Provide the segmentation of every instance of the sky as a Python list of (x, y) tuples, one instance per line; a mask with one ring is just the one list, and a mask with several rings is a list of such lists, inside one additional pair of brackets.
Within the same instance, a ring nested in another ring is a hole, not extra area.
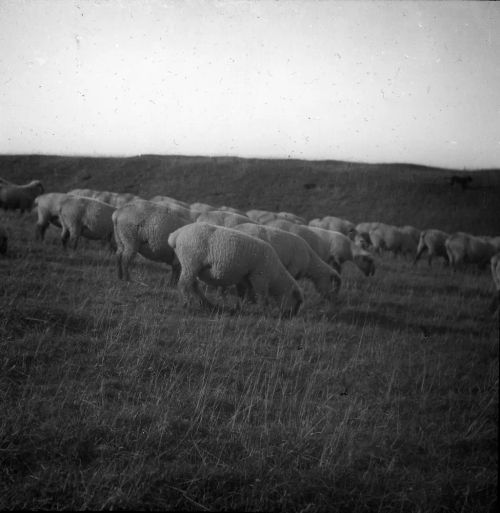
[(83, 155), (226, 155), (269, 158), (332, 159), (368, 162), (406, 162), (462, 169), (500, 167), (500, 2), (411, 1), (407, 2), (267, 1), (59, 0), (0, 0), (0, 153), (33, 153)]

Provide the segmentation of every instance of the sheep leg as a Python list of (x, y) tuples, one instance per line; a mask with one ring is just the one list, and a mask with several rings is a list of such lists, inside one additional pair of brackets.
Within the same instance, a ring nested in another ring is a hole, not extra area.
[(130, 281), (129, 266), (133, 261), (137, 253), (137, 249), (134, 247), (125, 247), (120, 254), (119, 262), (121, 263), (122, 274), (122, 278), (126, 280), (126, 281)]
[(194, 296), (198, 299), (200, 305), (212, 309), (216, 306), (210, 302), (199, 288), (198, 282), (195, 276), (189, 275), (182, 270), (178, 282), (178, 289), (182, 298), (184, 307), (189, 306), (190, 298)]
[(48, 226), (48, 223), (38, 224), (37, 222), (35, 229), (35, 239), (43, 242), (45, 233)]
[(177, 258), (174, 258), (174, 260), (171, 265), (171, 275), (170, 277), (169, 286), (174, 287), (177, 285), (181, 272), (181, 267), (180, 263)]
[(61, 240), (63, 248), (65, 251), (67, 248), (67, 243), (70, 236), (70, 233), (66, 225), (63, 225), (61, 233)]

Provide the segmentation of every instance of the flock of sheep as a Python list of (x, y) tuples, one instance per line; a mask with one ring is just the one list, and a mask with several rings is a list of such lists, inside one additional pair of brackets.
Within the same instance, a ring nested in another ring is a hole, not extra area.
[[(61, 242), (66, 248), (68, 241), (75, 250), (80, 237), (106, 241), (115, 249), (119, 279), (130, 280), (130, 266), (137, 253), (148, 259), (168, 264), (172, 269), (170, 285), (177, 286), (185, 305), (195, 298), (202, 306), (215, 308), (198, 285), (200, 280), (223, 291), (234, 285), (239, 299), (238, 308), (245, 297), (254, 302), (259, 300), (266, 306), (269, 297), (276, 299), (284, 315), (295, 315), (304, 299), (298, 280), (308, 278), (322, 297), (333, 301), (341, 285), (340, 273), (344, 263), (351, 260), (367, 277), (375, 273), (374, 254), (384, 251), (411, 256), (415, 264), (426, 251), (429, 265), (434, 257), (441, 257), (455, 270), (461, 265), (473, 263), (484, 267), (489, 261), (497, 293), (494, 303), (496, 309), (500, 303), (500, 237), (475, 236), (461, 232), (450, 234), (434, 229), (421, 231), (411, 226), (398, 227), (376, 222), (355, 224), (332, 215), (309, 221), (292, 213), (261, 210), (242, 211), (228, 206), (215, 207), (205, 203), (187, 203), (162, 195), (146, 200), (134, 195), (78, 188), (65, 193), (45, 193), (41, 182), (37, 180), (21, 186), (0, 179), (0, 208), (18, 209), (22, 212), (37, 208), (36, 236), (42, 240), (49, 224), (61, 227)], [(0, 225), (0, 253), (7, 251), (7, 234)]]

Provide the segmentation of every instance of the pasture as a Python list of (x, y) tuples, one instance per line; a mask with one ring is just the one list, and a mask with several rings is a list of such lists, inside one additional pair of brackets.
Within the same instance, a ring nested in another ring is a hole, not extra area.
[[(50, 227), (44, 243), (34, 240), (35, 214), (0, 213), (10, 236), (8, 256), (0, 259), (0, 404), (0, 509), (139, 509), (335, 511), (492, 511), (497, 503), (498, 439), (498, 319), (487, 312), (494, 290), (489, 272), (473, 268), (454, 274), (439, 261), (413, 266), (409, 259), (377, 256), (375, 276), (366, 279), (355, 267), (346, 263), (341, 291), (334, 305), (323, 302), (309, 282), (301, 282), (307, 300), (295, 318), (284, 321), (273, 308), (264, 315), (258, 306), (248, 305), (237, 315), (182, 309), (165, 267), (137, 258), (130, 284), (117, 281), (114, 256), (96, 242), (81, 243), (78, 251), (62, 251), (58, 229)], [(383, 218), (367, 215), (370, 186), (346, 176), (335, 183), (341, 212), (326, 208), (329, 190), (315, 177), (317, 200), (314, 204), (302, 184), (288, 199), (280, 196), (280, 206), (308, 218), (357, 210), (356, 222), (375, 219), (452, 230), (461, 227), (497, 235), (495, 199), (498, 189), (444, 190), (440, 202), (424, 192), (430, 172), (412, 190), (397, 182), (398, 171), (393, 169), (393, 181), (381, 179), (378, 188), (394, 189)], [(48, 193), (82, 185), (126, 192), (127, 176), (119, 183), (111, 170), (85, 171), (63, 159), (49, 169), (42, 158), (29, 177), (44, 179)], [(155, 166), (146, 182), (147, 168), (140, 169), (141, 186), (134, 191), (145, 197), (162, 192), (184, 200), (195, 201), (194, 170), (185, 170), (185, 185), (175, 173), (160, 180)], [(261, 202), (253, 192), (244, 205), (238, 181), (227, 179), (218, 202), (237, 207), (275, 208), (279, 190), (261, 191)], [(3, 159), (0, 176), (14, 180), (16, 169), (7, 167)], [(215, 201), (204, 189), (198, 177), (198, 201)], [(427, 200), (428, 209), (424, 212), (408, 191)], [(235, 174), (245, 181), (247, 168), (237, 168)], [(23, 164), (18, 169), (22, 182), (29, 165)], [(485, 207), (475, 210), (476, 195)]]

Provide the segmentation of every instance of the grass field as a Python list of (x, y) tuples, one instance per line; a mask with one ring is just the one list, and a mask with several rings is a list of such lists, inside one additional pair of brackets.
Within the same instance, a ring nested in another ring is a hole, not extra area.
[[(77, 252), (62, 252), (56, 228), (49, 229), (45, 243), (34, 241), (34, 216), (0, 212), (11, 238), (8, 257), (0, 258), (0, 411), (0, 509), (141, 509), (335, 511), (494, 511), (497, 502), (498, 448), (498, 319), (487, 312), (494, 290), (489, 272), (470, 269), (454, 275), (437, 260), (432, 268), (388, 255), (377, 259), (376, 275), (367, 279), (354, 267), (345, 266), (341, 292), (335, 304), (324, 303), (309, 283), (302, 281), (306, 302), (296, 318), (283, 321), (275, 310), (264, 313), (252, 304), (237, 316), (182, 309), (165, 267), (137, 259), (131, 285), (117, 281), (114, 257), (97, 243), (82, 244)], [(379, 191), (394, 190), (369, 217), (370, 179), (359, 182), (342, 169), (330, 171), (336, 188), (328, 188), (328, 170), (318, 171), (313, 189), (283, 185), (290, 197), (279, 196), (282, 208), (306, 216), (354, 212), (352, 221), (377, 220), (453, 230), (463, 226), (485, 233), (498, 233), (498, 173), (490, 171), (473, 176), (479, 187), (470, 191), (446, 189), (445, 171), (421, 170), (408, 188), (398, 170), (372, 170)], [(126, 160), (101, 161), (101, 171), (82, 167), (81, 159), (0, 158), (0, 177), (22, 181), (42, 177), (48, 191), (83, 186), (125, 191), (128, 175), (117, 181)], [(198, 175), (199, 196), (195, 198), (195, 171), (187, 166), (184, 183), (173, 159), (164, 177), (151, 163), (150, 175), (141, 167), (137, 192), (146, 196), (163, 193), (183, 199), (246, 207), (238, 180), (212, 183), (223, 190), (220, 197), (203, 188)], [(248, 206), (271, 208), (278, 191), (263, 188), (259, 194), (247, 187)], [(316, 212), (336, 189), (341, 212), (333, 204), (327, 211)], [(234, 172), (246, 183), (254, 165), (250, 161)], [(311, 180), (299, 170), (293, 176)]]

